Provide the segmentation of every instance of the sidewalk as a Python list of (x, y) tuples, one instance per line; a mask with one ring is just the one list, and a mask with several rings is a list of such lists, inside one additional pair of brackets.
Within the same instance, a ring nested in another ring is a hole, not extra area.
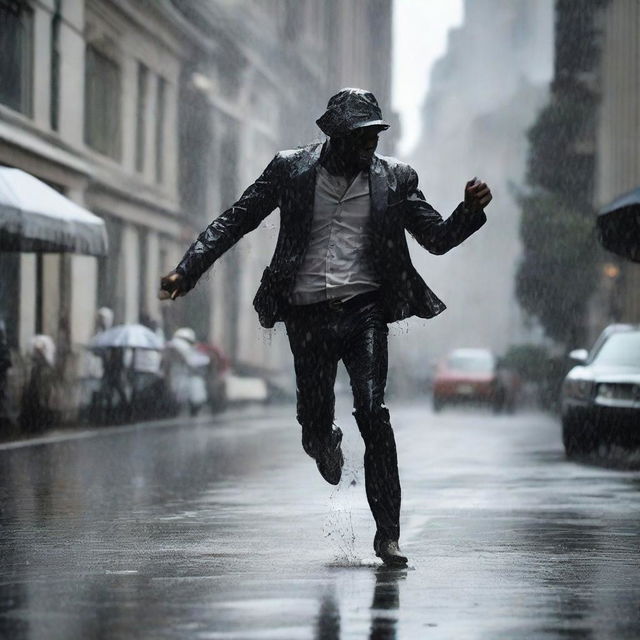
[(46, 433), (29, 436), (22, 435), (17, 438), (0, 441), (0, 451), (19, 448), (87, 438), (110, 436), (114, 434), (146, 429), (161, 429), (182, 426), (190, 423), (194, 426), (207, 425), (222, 425), (235, 419), (250, 420), (258, 420), (263, 418), (267, 412), (271, 415), (281, 409), (290, 417), (295, 415), (295, 408), (287, 404), (270, 405), (264, 404), (252, 404), (243, 406), (231, 407), (219, 413), (207, 413), (194, 417), (186, 415), (165, 419), (144, 421), (112, 426), (106, 425), (92, 427), (86, 425), (56, 429), (51, 430)]

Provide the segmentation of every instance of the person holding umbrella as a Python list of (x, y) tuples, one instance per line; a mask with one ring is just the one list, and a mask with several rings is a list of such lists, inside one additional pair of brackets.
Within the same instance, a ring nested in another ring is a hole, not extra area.
[(26, 433), (38, 433), (51, 427), (55, 420), (55, 414), (52, 408), (52, 398), (57, 379), (55, 366), (56, 362), (56, 350), (55, 343), (49, 335), (39, 334), (33, 337), (31, 341), (31, 368), (28, 382), (22, 394), (19, 421), (22, 430)]
[(371, 91), (347, 87), (333, 96), (317, 123), (327, 137), (327, 141), (278, 153), (260, 176), (230, 208), (212, 222), (196, 239), (176, 268), (161, 280), (161, 296), (172, 299), (186, 294), (213, 263), (276, 208), (280, 209), (280, 230), (275, 253), (264, 273), (254, 303), (261, 325), (270, 329), (278, 320), (285, 323), (294, 360), (297, 386), (297, 417), (302, 429), (302, 447), (314, 460), (325, 481), (335, 485), (340, 481), (343, 459), (341, 448), (342, 431), (334, 426), (334, 386), (338, 361), (343, 360), (349, 374), (354, 398), (354, 416), (365, 444), (364, 465), (367, 497), (376, 525), (373, 549), (386, 565), (404, 565), (408, 560), (399, 549), (401, 492), (394, 435), (384, 397), (387, 373), (387, 324), (413, 315), (429, 319), (445, 310), (445, 305), (424, 283), (410, 261), (405, 230), (430, 252), (442, 255), (465, 240), (485, 223), (484, 207), (493, 199), (488, 185), (475, 178), (466, 184), (463, 201), (445, 221), (425, 199), (418, 187), (418, 175), (408, 164), (375, 154), (379, 134), (389, 127)]
[[(110, 327), (96, 334), (89, 342), (89, 348), (100, 355), (103, 360), (103, 397), (105, 401), (105, 420), (114, 421), (118, 413), (126, 421), (132, 417), (136, 398), (136, 386), (132, 376), (133, 371), (136, 361), (136, 350), (148, 350), (161, 351), (164, 346), (164, 341), (148, 328), (139, 324), (124, 324)], [(127, 394), (125, 387), (125, 379), (128, 375), (132, 393)]]

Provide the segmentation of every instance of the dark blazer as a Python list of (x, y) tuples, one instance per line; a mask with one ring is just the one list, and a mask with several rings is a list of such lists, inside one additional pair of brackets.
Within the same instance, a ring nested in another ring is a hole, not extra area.
[[(268, 328), (285, 318), (289, 307), (288, 299), (294, 285), (297, 272), (307, 248), (313, 213), (316, 171), (323, 147), (320, 143), (293, 150), (279, 152), (256, 181), (245, 191), (237, 202), (212, 222), (189, 248), (176, 270), (185, 277), (187, 288), (192, 288), (203, 273), (245, 234), (255, 229), (266, 216), (279, 206), (281, 222), (278, 240), (270, 265), (265, 269), (254, 303), (261, 325)], [(418, 176), (410, 166), (392, 158), (375, 155), (370, 168), (371, 226), (369, 253), (375, 271), (381, 284), (381, 298), (386, 320), (392, 322), (415, 315), (429, 319), (447, 308), (424, 282), (411, 263), (405, 229), (430, 253), (442, 254), (459, 244), (481, 227), (486, 221), (484, 211), (467, 211), (462, 202), (446, 221), (425, 200), (418, 187)]]

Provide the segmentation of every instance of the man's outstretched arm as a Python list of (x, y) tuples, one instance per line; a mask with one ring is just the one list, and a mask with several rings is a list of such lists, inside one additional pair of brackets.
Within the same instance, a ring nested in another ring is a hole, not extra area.
[(187, 293), (212, 264), (247, 233), (255, 229), (265, 217), (271, 213), (279, 204), (279, 180), (278, 167), (280, 159), (277, 154), (258, 179), (245, 191), (237, 202), (210, 223), (191, 245), (174, 271), (161, 278), (161, 297), (174, 299)]
[(465, 187), (465, 199), (446, 220), (426, 201), (422, 193), (418, 188), (418, 176), (414, 170), (410, 169), (407, 195), (404, 209), (405, 219), (405, 227), (414, 238), (428, 251), (435, 254), (443, 254), (461, 243), (481, 227), (486, 221), (484, 209), (492, 199), (491, 191), (485, 183), (475, 178), (467, 183)]

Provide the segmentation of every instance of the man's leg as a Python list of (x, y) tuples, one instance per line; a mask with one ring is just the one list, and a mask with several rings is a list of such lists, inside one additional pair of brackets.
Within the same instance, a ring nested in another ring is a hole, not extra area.
[(335, 335), (335, 329), (330, 323), (303, 311), (295, 314), (286, 324), (290, 347), (293, 355), (296, 378), (297, 408), (297, 418), (302, 428), (302, 444), (305, 452), (316, 460), (320, 471), (325, 479), (333, 485), (340, 481), (342, 455), (339, 448), (343, 432), (333, 426), (335, 402), (334, 387), (337, 370), (338, 357)]
[(399, 523), (401, 496), (395, 441), (388, 410), (383, 406), (387, 372), (387, 344), (388, 328), (377, 305), (370, 305), (346, 317), (343, 337), (343, 360), (349, 374), (354, 397), (354, 415), (365, 444), (364, 468), (367, 497), (377, 528), (374, 547), (380, 555), (380, 543), (398, 542), (400, 530)]

